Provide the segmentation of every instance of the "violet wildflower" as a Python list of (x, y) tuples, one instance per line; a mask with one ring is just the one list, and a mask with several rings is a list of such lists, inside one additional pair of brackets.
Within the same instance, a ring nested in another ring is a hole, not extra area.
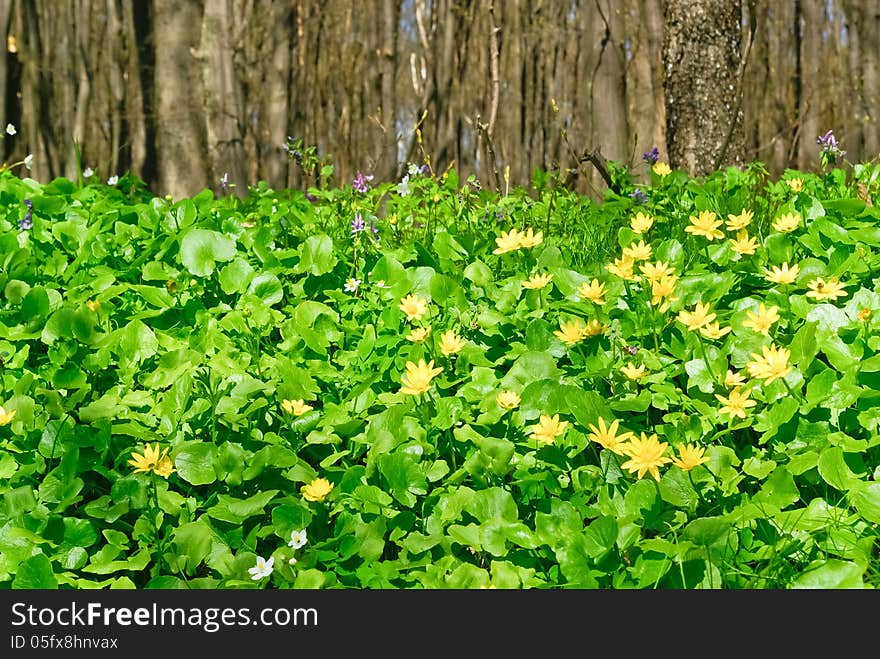
[(374, 218), (371, 218), (370, 223), (370, 230), (375, 237), (378, 237), (379, 233), (379, 229), (375, 226), (375, 222)]
[(659, 160), (659, 151), (657, 146), (655, 146), (649, 151), (643, 153), (642, 158), (643, 160), (648, 162), (653, 165)]
[(361, 214), (359, 213), (355, 213), (355, 217), (351, 224), (351, 228), (352, 234), (356, 234), (360, 232), (365, 230), (366, 226)]
[(647, 202), (647, 194), (639, 188), (636, 188), (629, 196), (634, 199), (637, 204), (642, 205)]
[(224, 173), (220, 180), (220, 185), (223, 191), (228, 191), (229, 187), (229, 177), (228, 172), (224, 172)]
[(18, 221), (19, 229), (22, 231), (30, 230), (33, 226), (32, 215), (33, 205), (31, 199), (24, 199), (23, 203), (27, 208), (26, 214), (23, 218)]
[(306, 199), (311, 203), (314, 203), (318, 201), (318, 197), (308, 192), (305, 195)]
[(829, 130), (823, 135), (818, 137), (816, 143), (821, 147), (823, 155), (827, 156), (829, 160), (833, 162), (837, 158), (842, 157), (846, 152), (840, 149), (838, 141), (833, 134), (833, 130)]
[(374, 175), (366, 175), (359, 171), (358, 171), (352, 185), (355, 190), (360, 193), (364, 193), (368, 191), (369, 187), (368, 182), (374, 179)]

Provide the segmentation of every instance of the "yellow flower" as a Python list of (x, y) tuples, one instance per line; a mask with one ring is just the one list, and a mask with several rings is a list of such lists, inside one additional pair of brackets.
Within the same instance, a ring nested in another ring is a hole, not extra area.
[(522, 241), (524, 234), (512, 228), (509, 232), (502, 231), (501, 236), (495, 238), (497, 246), (492, 253), (497, 255), (518, 250), (522, 245)]
[(739, 373), (734, 373), (732, 370), (728, 369), (725, 378), (724, 384), (729, 388), (735, 388), (740, 386), (745, 383), (745, 378)]
[(620, 466), (631, 472), (636, 472), (639, 479), (643, 477), (645, 473), (650, 473), (655, 480), (660, 481), (659, 467), (672, 461), (669, 457), (663, 455), (668, 446), (665, 442), (659, 442), (656, 434), (647, 435), (642, 431), (640, 439), (633, 438), (627, 443), (626, 454), (631, 458)]
[(528, 228), (525, 233), (520, 233), (520, 246), (524, 248), (530, 248), (541, 244), (543, 240), (543, 232), (541, 231), (534, 233), (532, 228)]
[(708, 240), (720, 239), (724, 237), (723, 232), (718, 228), (722, 223), (713, 211), (702, 210), (697, 217), (692, 215), (689, 219), (691, 224), (684, 228), (686, 232), (705, 237)]
[(779, 310), (777, 306), (772, 306), (768, 309), (762, 301), (759, 305), (757, 313), (750, 310), (747, 313), (748, 319), (743, 322), (743, 326), (754, 330), (768, 336), (769, 332), (771, 326), (780, 319), (778, 312)]
[(414, 395), (418, 395), (425, 392), (429, 389), (431, 381), (435, 376), (442, 372), (442, 367), (434, 367), (434, 361), (432, 360), (426, 364), (423, 358), (416, 364), (408, 360), (405, 366), (406, 372), (401, 379), (403, 386), (399, 392)]
[(795, 212), (791, 212), (782, 215), (776, 218), (772, 225), (774, 229), (784, 233), (794, 231), (800, 225), (801, 217), (799, 213)]
[(746, 367), (750, 375), (755, 378), (764, 379), (766, 384), (771, 384), (776, 378), (782, 378), (791, 371), (788, 361), (790, 355), (790, 351), (783, 347), (776, 347), (772, 345), (763, 347), (763, 355), (758, 355), (751, 352), (752, 361), (747, 363)]
[(408, 321), (419, 320), (427, 313), (427, 301), (413, 294), (411, 294), (401, 299), (400, 303), (398, 308), (405, 313)]
[(737, 253), (741, 255), (754, 255), (758, 245), (755, 238), (749, 236), (747, 230), (743, 229), (737, 235), (736, 239), (730, 241), (732, 249)]
[(160, 476), (167, 479), (176, 470), (173, 466), (173, 463), (170, 457), (166, 455), (159, 460), (154, 469), (154, 472)]
[(756, 407), (756, 401), (750, 399), (750, 395), (749, 391), (745, 391), (741, 392), (737, 386), (730, 393), (728, 397), (721, 396), (719, 393), (714, 395), (723, 406), (718, 410), (720, 414), (728, 414), (731, 418), (735, 418), (746, 419), (746, 408)]
[(582, 282), (577, 292), (580, 299), (585, 299), (597, 304), (604, 304), (606, 291), (604, 283), (600, 283), (599, 280), (594, 278), (591, 282)]
[(568, 421), (560, 421), (558, 413), (552, 416), (546, 415), (541, 415), (538, 423), (532, 426), (530, 434), (533, 439), (542, 443), (549, 444), (553, 443), (555, 438), (563, 434), (568, 425)]
[(458, 353), (466, 345), (466, 341), (452, 330), (449, 330), (441, 335), (439, 347), (443, 355), (448, 355)]
[(636, 366), (632, 363), (628, 363), (619, 370), (630, 380), (638, 380), (645, 376), (647, 373), (645, 366), (643, 365)]
[(638, 244), (633, 244), (623, 249), (622, 252), (623, 256), (634, 261), (648, 259), (652, 253), (652, 249), (650, 245), (641, 240)]
[(619, 421), (615, 419), (607, 428), (603, 418), (599, 416), (598, 423), (598, 428), (591, 424), (588, 426), (591, 432), (588, 436), (589, 439), (600, 444), (604, 448), (609, 450), (618, 455), (624, 455), (624, 444), (634, 435), (630, 432), (625, 432), (619, 435), (617, 433)]
[(803, 178), (792, 178), (784, 181), (789, 187), (792, 191), (796, 193), (802, 191), (804, 182)]
[(431, 327), (421, 327), (415, 328), (404, 338), (412, 342), (422, 342), (430, 335), (431, 331)]
[(694, 331), (698, 330), (716, 318), (716, 313), (709, 313), (710, 306), (698, 301), (693, 311), (681, 310), (676, 318), (690, 330)]
[(807, 297), (811, 297), (818, 301), (827, 299), (836, 300), (837, 297), (843, 297), (848, 294), (836, 278), (830, 278), (826, 281), (820, 276), (808, 283), (809, 290), (806, 294)]
[(638, 234), (642, 234), (648, 231), (652, 226), (654, 222), (653, 217), (640, 211), (631, 220), (630, 225), (633, 231)]
[(753, 212), (748, 210), (744, 210), (738, 215), (728, 214), (728, 219), (726, 222), (726, 228), (731, 231), (738, 231), (743, 229), (748, 226), (753, 218)]
[(658, 162), (653, 165), (652, 169), (654, 173), (661, 177), (664, 177), (670, 174), (672, 170), (668, 164), (664, 162)]
[(574, 320), (570, 321), (560, 321), (560, 329), (555, 331), (553, 334), (563, 342), (569, 345), (573, 345), (585, 337), (584, 332), (586, 328), (580, 320)]
[(620, 257), (622, 258), (615, 259), (613, 263), (606, 266), (606, 269), (611, 273), (627, 281), (636, 281), (640, 278), (633, 272), (634, 261), (632, 259), (625, 257)]
[(668, 308), (670, 303), (680, 299), (674, 295), (677, 280), (677, 276), (673, 275), (667, 275), (656, 281), (652, 282), (652, 296), (651, 305), (658, 305), (659, 312), (665, 312)]
[(16, 414), (16, 410), (12, 410), (6, 411), (4, 407), (0, 406), (0, 426), (9, 425), (7, 424), (11, 423)]
[(301, 492), (304, 498), (308, 501), (315, 501), (319, 502), (324, 500), (334, 487), (326, 478), (317, 478), (301, 488)]
[(674, 275), (674, 269), (666, 263), (658, 260), (656, 263), (645, 263), (640, 266), (640, 269), (648, 281), (652, 283), (658, 281), (664, 277)]
[(687, 444), (678, 445), (679, 458), (673, 458), (672, 463), (682, 469), (688, 471), (701, 464), (708, 462), (709, 458), (704, 456), (704, 448), (695, 444), (691, 445)]
[(799, 264), (794, 264), (790, 269), (787, 263), (783, 263), (781, 267), (773, 266), (766, 273), (765, 278), (772, 283), (783, 284), (790, 284), (796, 281), (799, 274)]
[(506, 410), (512, 410), (519, 406), (520, 402), (520, 397), (516, 392), (504, 390), (506, 391), (500, 391), (496, 396), (496, 401), (500, 407)]
[(523, 288), (530, 289), (541, 289), (548, 285), (553, 278), (553, 274), (549, 273), (538, 274), (536, 273), (531, 276), (529, 280), (522, 281)]
[(587, 322), (582, 333), (584, 338), (590, 338), (604, 333), (606, 326), (596, 319), (592, 319)]
[(305, 403), (304, 399), (290, 400), (286, 400), (286, 399), (281, 402), (282, 407), (286, 412), (295, 416), (300, 416), (314, 409), (311, 405)]
[(701, 335), (705, 337), (713, 340), (721, 338), (731, 331), (730, 327), (721, 328), (718, 321), (707, 324), (699, 330)]
[(132, 451), (132, 459), (127, 462), (134, 467), (134, 473), (147, 472), (153, 471), (166, 479), (174, 470), (170, 457), (167, 456), (169, 448), (165, 448), (160, 454), (160, 446), (157, 442), (152, 448), (148, 442), (141, 455)]
[(863, 308), (858, 311), (857, 318), (860, 322), (868, 323), (872, 317), (873, 312), (870, 308)]
[(93, 312), (97, 313), (100, 308), (100, 302), (93, 300), (88, 300), (85, 305)]

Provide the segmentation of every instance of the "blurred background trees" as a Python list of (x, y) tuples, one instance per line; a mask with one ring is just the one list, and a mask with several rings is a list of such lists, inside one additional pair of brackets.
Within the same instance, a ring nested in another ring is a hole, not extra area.
[(409, 162), (429, 162), (435, 173), (454, 167), (461, 177), (474, 173), (485, 186), (529, 185), (536, 170), (562, 171), (583, 192), (600, 195), (605, 183), (581, 156), (598, 148), (605, 158), (631, 165), (642, 175), (641, 154), (657, 145), (662, 159), (698, 175), (711, 167), (760, 159), (774, 175), (789, 167), (811, 169), (817, 161), (816, 137), (832, 127), (853, 162), (878, 156), (878, 57), (880, 53), (880, 0), (364, 0), (0, 0), (0, 27), (6, 34), (6, 57), (0, 57), (0, 126), (12, 122), (19, 130), (0, 144), (6, 163), (34, 154), (31, 176), (43, 182), (60, 175), (75, 179), (88, 166), (103, 178), (130, 171), (143, 178), (156, 194), (191, 195), (207, 186), (217, 190), (224, 175), (240, 191), (262, 179), (274, 188), (311, 185), (313, 169), (301, 166), (283, 147), (288, 137), (301, 140), (301, 150), (335, 166), (334, 183), (348, 184), (359, 170), (381, 180), (400, 179)]

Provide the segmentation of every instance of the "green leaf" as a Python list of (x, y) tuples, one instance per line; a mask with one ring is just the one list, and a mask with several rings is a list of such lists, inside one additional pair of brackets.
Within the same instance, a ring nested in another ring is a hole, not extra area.
[(536, 380), (547, 379), (558, 379), (560, 372), (552, 356), (546, 352), (536, 352), (528, 351), (519, 356), (501, 381), (500, 388), (522, 392), (527, 385)]
[(155, 355), (158, 349), (158, 339), (152, 330), (140, 320), (135, 319), (126, 325), (119, 333), (118, 349), (120, 354), (135, 362), (139, 363)]
[(304, 272), (318, 276), (331, 272), (336, 264), (337, 259), (334, 253), (334, 247), (332, 239), (326, 234), (310, 235), (303, 244), (300, 260), (296, 268), (296, 272), (302, 273)]
[(874, 524), (880, 524), (880, 482), (864, 482), (853, 486), (853, 490), (848, 493), (848, 499), (851, 504), (863, 518)]
[(39, 553), (19, 563), (12, 585), (12, 589), (30, 589), (53, 590), (58, 589), (58, 582), (54, 575), (50, 560), (44, 554)]
[(817, 466), (820, 475), (826, 483), (843, 492), (847, 492), (861, 482), (845, 462), (843, 449), (839, 447), (833, 446), (824, 449), (820, 454)]
[(404, 506), (411, 507), (417, 502), (416, 495), (422, 495), (427, 492), (426, 485), (427, 480), (425, 475), (411, 455), (399, 451), (394, 453), (381, 455), (378, 460), (378, 468), (387, 483), (391, 495)]
[(827, 559), (818, 566), (807, 571), (795, 578), (791, 584), (791, 588), (802, 589), (849, 589), (864, 588), (863, 577), (864, 569), (855, 563), (836, 559)]
[(247, 290), (255, 272), (253, 267), (243, 258), (237, 257), (221, 270), (218, 278), (221, 288), (228, 296), (237, 293), (242, 293)]
[(173, 542), (177, 552), (177, 560), (183, 563), (182, 567), (188, 574), (192, 574), (197, 566), (207, 557), (210, 552), (214, 538), (213, 532), (208, 524), (201, 520), (193, 522), (184, 523), (173, 530)]
[(191, 485), (204, 485), (212, 483), (217, 479), (213, 464), (216, 453), (216, 445), (206, 442), (189, 442), (173, 456), (175, 467), (179, 476)]
[(494, 519), (512, 522), (518, 521), (518, 511), (516, 503), (511, 493), (501, 487), (492, 487), (476, 492), (467, 509), (472, 514), (481, 522), (485, 522)]
[(659, 483), (659, 490), (662, 499), (674, 506), (694, 511), (699, 500), (699, 496), (694, 488), (688, 473), (681, 469), (669, 469), (663, 475)]
[(566, 387), (565, 394), (567, 406), (579, 424), (586, 429), (591, 425), (596, 425), (600, 417), (604, 419), (607, 427), (613, 421), (614, 415), (605, 399), (598, 392), (585, 390), (575, 387)]
[(618, 526), (617, 522), (613, 517), (603, 516), (592, 521), (587, 527), (584, 532), (584, 548), (590, 557), (597, 559), (614, 547), (617, 538), (618, 530)]
[(758, 493), (754, 495), (752, 502), (758, 504), (767, 504), (782, 509), (800, 500), (800, 493), (790, 472), (783, 466), (778, 466), (767, 479)]
[(262, 300), (264, 304), (271, 306), (277, 304), (283, 300), (284, 295), (281, 282), (276, 275), (268, 272), (263, 272), (253, 277), (247, 289), (247, 293), (256, 297)]
[(275, 534), (284, 539), (288, 540), (292, 531), (300, 531), (306, 529), (311, 521), (313, 516), (311, 509), (306, 505), (301, 503), (286, 503), (273, 508), (271, 516), (273, 526)]
[(240, 499), (224, 494), (219, 494), (217, 504), (207, 509), (206, 514), (215, 519), (235, 524), (240, 524), (250, 517), (263, 513), (264, 507), (278, 494), (279, 490), (272, 489), (259, 492), (246, 499)]
[(729, 535), (735, 531), (730, 522), (725, 517), (702, 517), (691, 522), (684, 528), (683, 537), (697, 545), (706, 546), (725, 544)]
[(180, 250), (180, 258), (182, 263), (192, 275), (200, 277), (210, 276), (213, 272), (217, 261), (223, 262), (232, 260), (236, 254), (236, 244), (235, 240), (213, 230), (195, 228), (188, 231), (181, 241)]

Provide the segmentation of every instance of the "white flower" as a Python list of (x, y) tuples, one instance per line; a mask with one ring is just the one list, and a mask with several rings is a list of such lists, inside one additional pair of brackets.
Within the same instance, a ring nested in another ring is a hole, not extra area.
[(297, 563), (297, 559), (295, 557), (291, 557), (288, 562), (292, 566), (296, 564)]
[(420, 172), (420, 167), (414, 163), (410, 163), (408, 167), (408, 176), (415, 176), (419, 174)]
[(24, 158), (23, 163), (28, 170), (30, 170), (32, 165), (33, 159), (33, 154), (29, 154)]
[(409, 185), (409, 175), (403, 177), (401, 181), (397, 186), (397, 191), (400, 196), (404, 197), (410, 194), (411, 191)]
[(251, 574), (254, 581), (259, 580), (264, 577), (270, 576), (273, 571), (274, 557), (271, 557), (267, 560), (257, 555), (256, 565), (247, 571)]
[(390, 286), (386, 284), (384, 280), (377, 280), (374, 284), (376, 288), (382, 289), (386, 289), (391, 288)]
[(84, 170), (83, 170), (82, 174), (84, 178), (89, 178), (94, 175), (94, 172), (91, 167), (88, 167)]
[(305, 529), (298, 531), (291, 531), (291, 538), (288, 545), (294, 549), (298, 549), (302, 547), (306, 544), (307, 540), (307, 531)]
[(344, 286), (344, 291), (352, 293), (356, 293), (359, 287), (362, 282), (362, 280), (354, 278), (349, 278), (346, 282)]
[(118, 181), (118, 176), (115, 175), (110, 177), (107, 181), (107, 185), (113, 186), (114, 184), (115, 186)]
[(6, 134), (7, 134), (11, 136), (16, 135), (17, 131), (14, 125), (10, 123), (8, 123), (5, 130)]

